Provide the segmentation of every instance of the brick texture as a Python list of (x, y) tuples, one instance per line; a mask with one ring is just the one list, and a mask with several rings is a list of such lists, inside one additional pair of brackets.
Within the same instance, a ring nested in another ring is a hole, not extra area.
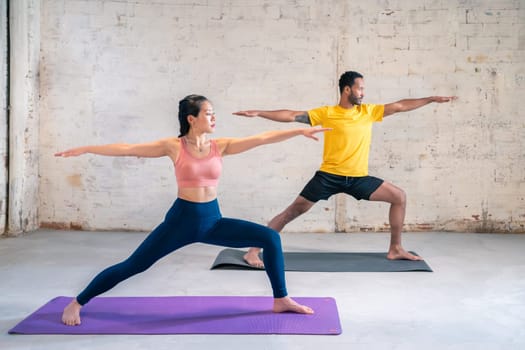
[[(51, 155), (56, 151), (78, 145), (117, 142), (143, 142), (178, 134), (177, 110), (178, 100), (189, 93), (202, 93), (213, 101), (218, 117), (217, 136), (245, 136), (264, 130), (293, 127), (259, 119), (245, 119), (231, 115), (233, 111), (249, 108), (305, 110), (338, 101), (337, 80), (345, 70), (356, 70), (365, 75), (367, 103), (380, 103), (439, 94), (460, 96), (454, 104), (429, 105), (409, 113), (396, 115), (375, 126), (369, 172), (403, 188), (408, 194), (406, 230), (428, 230), (525, 232), (525, 120), (520, 102), (525, 94), (524, 1), (459, 0), (347, 1), (249, 1), (239, 0), (177, 1), (43, 0), (41, 5), (40, 124), (40, 221), (43, 226), (64, 225), (83, 229), (150, 230), (160, 221), (177, 194), (172, 165), (165, 159), (116, 159), (88, 156), (58, 160)], [(322, 144), (301, 137), (225, 159), (226, 168), (220, 184), (220, 200), (224, 215), (266, 223), (293, 200), (321, 163)], [(286, 227), (287, 231), (325, 232), (340, 231), (388, 231), (388, 208), (385, 204), (332, 199), (318, 203), (311, 211)]]

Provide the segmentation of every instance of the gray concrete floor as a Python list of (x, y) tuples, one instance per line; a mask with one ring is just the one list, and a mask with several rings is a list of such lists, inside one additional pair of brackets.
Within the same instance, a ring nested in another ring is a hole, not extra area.
[[(60, 295), (73, 296), (101, 269), (126, 257), (144, 237), (145, 233), (47, 231), (41, 230), (21, 237), (0, 239), (0, 349), (157, 349), (363, 349), (525, 349), (525, 235), (445, 233), (404, 233), (404, 246), (424, 257), (435, 272), (371, 273), (323, 273), (287, 272), (288, 289), (291, 296), (328, 296), (336, 298), (343, 331), (340, 336), (252, 335), (176, 335), (124, 336), (8, 335), (7, 331), (50, 299)], [(196, 244), (184, 248), (160, 261), (146, 272), (120, 284), (104, 296), (232, 295), (270, 295), (270, 289), (264, 271), (210, 271), (210, 267), (221, 247)], [(389, 235), (381, 233), (351, 234), (282, 234), (285, 251), (385, 251)]]

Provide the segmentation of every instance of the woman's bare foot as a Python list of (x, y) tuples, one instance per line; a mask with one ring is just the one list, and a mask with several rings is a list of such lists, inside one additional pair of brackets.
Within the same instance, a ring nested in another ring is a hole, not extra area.
[(387, 255), (387, 259), (394, 260), (415, 260), (419, 261), (424, 259), (420, 257), (421, 256), (414, 255), (404, 250), (401, 246), (396, 246), (398, 247), (390, 247), (390, 249)]
[(80, 310), (82, 306), (78, 303), (76, 299), (73, 299), (64, 309), (62, 317), (62, 322), (67, 325), (72, 326), (80, 325), (81, 324), (80, 315)]
[(256, 248), (250, 248), (247, 253), (243, 256), (243, 258), (246, 262), (249, 265), (256, 268), (264, 269), (264, 265), (263, 261), (259, 258), (259, 255), (260, 249)]
[(282, 298), (274, 298), (273, 312), (278, 313), (287, 312), (291, 312), (305, 314), (312, 314), (315, 312), (310, 307), (303, 305), (299, 304), (289, 297), (287, 296)]

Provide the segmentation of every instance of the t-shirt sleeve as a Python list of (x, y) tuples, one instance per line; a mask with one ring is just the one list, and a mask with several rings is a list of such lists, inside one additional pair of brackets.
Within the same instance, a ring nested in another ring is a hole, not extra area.
[(371, 116), (373, 121), (376, 122), (380, 122), (383, 120), (384, 112), (384, 105), (368, 105), (369, 109), (369, 113)]
[(310, 124), (313, 126), (322, 125), (323, 120), (327, 113), (328, 106), (325, 106), (321, 107), (310, 110), (307, 112), (309, 116), (310, 120)]

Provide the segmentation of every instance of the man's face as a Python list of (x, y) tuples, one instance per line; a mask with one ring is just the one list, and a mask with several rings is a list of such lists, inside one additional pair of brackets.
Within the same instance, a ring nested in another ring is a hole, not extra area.
[(354, 83), (351, 88), (350, 86), (350, 91), (348, 97), (348, 102), (354, 105), (360, 105), (364, 96), (364, 82), (362, 78), (355, 78)]

